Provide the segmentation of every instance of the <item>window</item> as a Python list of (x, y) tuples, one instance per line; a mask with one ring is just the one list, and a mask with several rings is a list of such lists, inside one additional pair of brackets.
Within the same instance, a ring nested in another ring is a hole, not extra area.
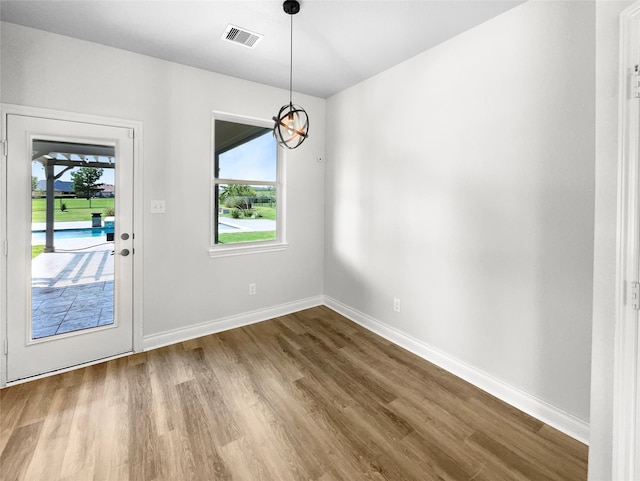
[(281, 185), (280, 150), (273, 135), (271, 122), (214, 114), (213, 184), (212, 246), (210, 251), (212, 255), (236, 254), (240, 252), (268, 250), (284, 246), (281, 209), (283, 194)]

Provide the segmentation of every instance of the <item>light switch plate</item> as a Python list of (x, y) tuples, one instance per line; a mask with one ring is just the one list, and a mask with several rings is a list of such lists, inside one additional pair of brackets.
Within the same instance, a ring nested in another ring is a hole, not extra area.
[(153, 214), (164, 214), (165, 212), (165, 201), (163, 200), (151, 200), (151, 205), (150, 212)]

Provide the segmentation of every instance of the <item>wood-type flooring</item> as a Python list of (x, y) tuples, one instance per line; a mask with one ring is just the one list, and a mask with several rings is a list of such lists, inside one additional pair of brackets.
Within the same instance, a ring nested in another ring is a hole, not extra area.
[(323, 306), (240, 328), (14, 386), (0, 390), (0, 480), (5, 481), (204, 481), (215, 480), (278, 481), (387, 480), (392, 481), (479, 480), (587, 480), (587, 447), (582, 444), (361, 327)]

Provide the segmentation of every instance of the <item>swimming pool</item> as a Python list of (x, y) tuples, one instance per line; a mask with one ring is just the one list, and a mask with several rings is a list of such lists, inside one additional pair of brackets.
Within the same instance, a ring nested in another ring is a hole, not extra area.
[(218, 224), (218, 232), (229, 232), (238, 230), (240, 228), (231, 225), (220, 222)]
[[(90, 238), (103, 237), (106, 241), (106, 234), (115, 231), (111, 228), (101, 228), (98, 227), (94, 228), (66, 229), (54, 230), (54, 239), (67, 239)], [(42, 230), (32, 231), (32, 245), (41, 245), (46, 243), (46, 231)], [(238, 228), (227, 224), (219, 223), (219, 232), (228, 232), (238, 230)]]
[[(113, 229), (101, 228), (96, 227), (96, 228), (66, 229), (54, 230), (54, 239), (67, 239), (90, 238), (103, 237), (106, 241), (106, 233), (113, 233)], [(42, 230), (32, 231), (32, 245), (44, 244), (46, 241), (46, 231)]]

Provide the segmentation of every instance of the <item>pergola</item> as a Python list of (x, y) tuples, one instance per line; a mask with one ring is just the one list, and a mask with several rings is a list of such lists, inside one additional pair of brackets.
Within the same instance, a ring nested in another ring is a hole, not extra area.
[[(115, 147), (111, 146), (74, 143), (35, 139), (32, 146), (32, 161), (39, 162), (44, 167), (46, 184), (46, 235), (45, 252), (55, 252), (54, 239), (54, 182), (69, 170), (78, 167), (87, 167), (109, 169), (115, 169)], [(56, 167), (63, 167), (63, 169), (56, 172)]]

